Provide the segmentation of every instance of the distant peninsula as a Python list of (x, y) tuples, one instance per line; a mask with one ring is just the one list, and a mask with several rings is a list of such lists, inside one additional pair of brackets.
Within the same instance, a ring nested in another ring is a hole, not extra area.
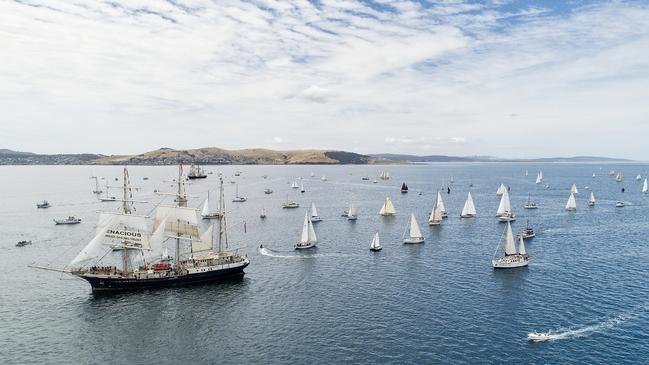
[(162, 148), (141, 154), (131, 155), (108, 155), (84, 153), (80, 154), (39, 154), (27, 152), (20, 152), (7, 149), (0, 149), (0, 165), (175, 165), (182, 161), (186, 163), (192, 162), (207, 165), (289, 165), (312, 164), (338, 165), (349, 164), (365, 165), (372, 164), (399, 164), (422, 163), (457, 162), (631, 162), (633, 160), (591, 156), (561, 157), (530, 159), (504, 159), (488, 156), (467, 156), (463, 157), (440, 155), (421, 156), (402, 154), (371, 154), (367, 155), (344, 151), (311, 149), (307, 150), (289, 150), (285, 151), (256, 148), (251, 149), (229, 150), (212, 147), (193, 149), (180, 149)]

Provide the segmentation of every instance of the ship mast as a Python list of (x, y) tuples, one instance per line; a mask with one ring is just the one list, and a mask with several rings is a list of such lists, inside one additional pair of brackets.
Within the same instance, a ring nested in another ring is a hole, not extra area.
[(219, 212), (221, 216), (219, 220), (218, 239), (218, 252), (221, 253), (222, 249), (223, 227), (226, 219), (225, 216), (225, 207), (223, 191), (223, 180), (222, 176), (219, 176), (220, 185), (219, 186)]

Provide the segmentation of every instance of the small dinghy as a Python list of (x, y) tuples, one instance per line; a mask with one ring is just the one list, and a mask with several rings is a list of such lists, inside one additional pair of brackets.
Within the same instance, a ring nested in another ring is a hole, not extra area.
[(527, 336), (528, 341), (535, 342), (540, 342), (549, 341), (551, 338), (549, 334), (545, 333), (530, 332)]
[(620, 208), (625, 206), (625, 203), (621, 201), (617, 201), (619, 202), (616, 202), (615, 207), (616, 207)]

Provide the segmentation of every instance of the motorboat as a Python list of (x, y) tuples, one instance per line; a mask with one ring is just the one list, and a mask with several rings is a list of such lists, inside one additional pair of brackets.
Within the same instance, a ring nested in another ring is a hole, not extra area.
[(32, 241), (30, 240), (22, 240), (18, 242), (17, 242), (15, 246), (17, 247), (21, 247), (32, 244)]
[(626, 206), (625, 205), (625, 203), (621, 201), (617, 201), (615, 205), (615, 207), (619, 207), (618, 208)]
[(51, 206), (47, 200), (45, 200), (41, 202), (36, 204), (37, 208), (46, 209), (44, 208), (49, 208)]
[(273, 190), (268, 188), (269, 189), (265, 189), (264, 192), (266, 194), (272, 194), (273, 192)]
[(521, 231), (517, 233), (517, 236), (521, 237), (524, 239), (532, 238), (535, 237), (535, 233), (534, 229), (530, 226), (528, 221), (526, 224), (526, 227)]
[(73, 216), (68, 216), (67, 218), (61, 219), (54, 219), (54, 221), (56, 225), (75, 224), (81, 223), (81, 219)]
[(551, 340), (551, 336), (549, 334), (545, 333), (531, 332), (532, 333), (528, 333), (527, 337), (528, 341), (535, 342), (542, 342)]

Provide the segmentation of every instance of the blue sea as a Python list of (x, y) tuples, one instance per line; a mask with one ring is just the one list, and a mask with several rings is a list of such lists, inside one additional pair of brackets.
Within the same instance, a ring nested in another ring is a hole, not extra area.
[[(100, 203), (92, 193), (92, 174), (105, 178), (101, 184), (119, 185), (121, 166), (0, 166), (0, 264), (2, 275), (0, 298), (0, 364), (335, 364), (446, 364), (602, 364), (645, 363), (649, 360), (649, 267), (649, 200), (634, 175), (649, 173), (649, 164), (603, 164), (451, 163), (445, 164), (378, 166), (205, 166), (215, 174), (191, 183), (189, 206), (200, 207), (209, 189), (216, 196), (218, 171), (225, 175), (230, 248), (239, 248), (252, 260), (243, 279), (226, 283), (94, 297), (87, 282), (62, 273), (28, 268), (33, 263), (63, 268), (92, 237), (99, 210), (117, 210), (119, 203)], [(528, 222), (538, 233), (526, 245), (531, 260), (528, 268), (494, 271), (490, 262), (502, 240), (505, 225), (495, 219), (500, 182), (510, 187), (511, 202), (518, 219), (513, 225), (516, 232)], [(155, 194), (153, 190), (172, 192), (178, 167), (129, 167), (139, 214), (150, 214), (157, 204), (171, 204), (173, 197)], [(314, 201), (323, 220), (314, 226), (319, 240), (317, 248), (298, 253), (292, 249), (300, 235), (304, 213)], [(438, 191), (448, 185), (452, 193), (442, 193), (449, 216), (439, 228), (426, 225)], [(401, 242), (411, 213), (415, 213), (427, 241), (422, 245), (405, 245)], [(469, 190), (473, 196), (478, 215), (475, 219), (458, 218)], [(563, 211), (573, 182), (579, 188), (577, 212)], [(393, 218), (377, 215), (386, 196), (392, 199), (398, 214)], [(530, 344), (525, 337), (530, 331), (550, 332), (552, 341)], [(74, 226), (55, 226), (52, 218), (79, 216), (84, 222)], [(340, 215), (352, 202), (358, 209), (359, 220), (351, 223)], [(384, 250), (370, 253), (369, 246), (374, 232), (379, 232)], [(238, 183), (239, 194), (249, 198), (246, 203), (230, 203), (236, 187), (230, 181)], [(529, 193), (539, 203), (539, 210), (523, 210)], [(290, 188), (290, 182), (302, 177), (306, 193)], [(300, 209), (281, 209), (286, 198), (300, 202)], [(625, 180), (618, 184), (607, 171), (623, 171)], [(372, 183), (384, 169), (389, 171), (393, 179)], [(586, 199), (593, 190), (598, 204), (589, 209)], [(36, 201), (50, 200), (51, 209), (36, 209)], [(32, 245), (19, 248), (14, 244), (21, 239), (34, 240)], [(542, 186), (533, 182), (540, 169), (545, 177)], [(403, 181), (411, 188), (408, 194), (398, 192)], [(260, 208), (267, 208), (268, 218), (259, 219)], [(614, 207), (617, 200), (626, 202), (625, 208)], [(270, 196), (262, 192), (268, 187), (275, 191)]]

